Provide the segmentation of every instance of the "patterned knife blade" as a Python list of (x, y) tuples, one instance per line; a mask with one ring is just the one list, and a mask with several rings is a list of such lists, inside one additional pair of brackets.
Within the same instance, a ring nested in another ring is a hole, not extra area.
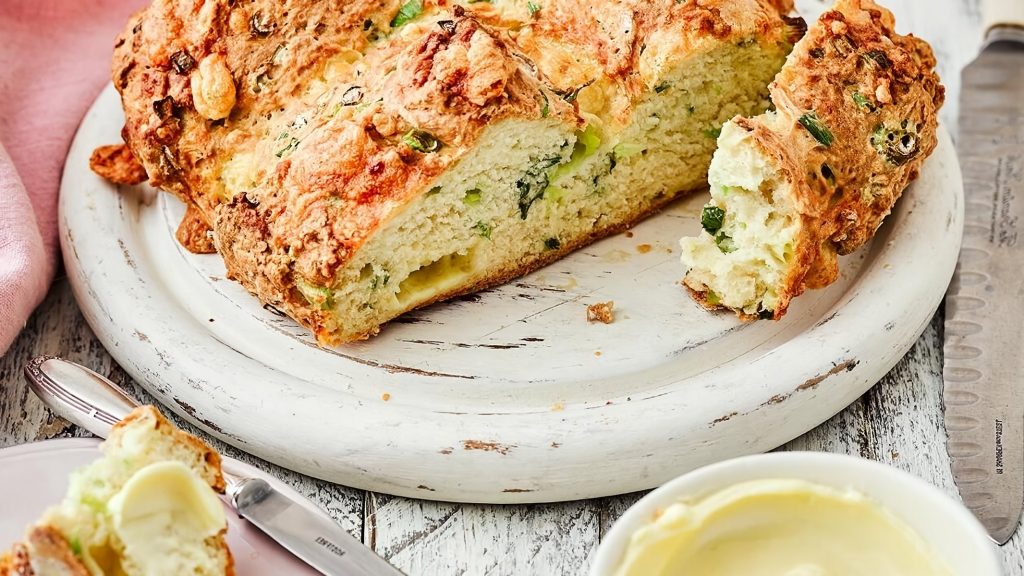
[(987, 47), (963, 73), (958, 148), (965, 184), (965, 233), (958, 266), (946, 299), (944, 382), (945, 421), (949, 436), (948, 449), (957, 486), (964, 501), (1000, 545), (1008, 541), (1018, 527), (1024, 502), (1024, 287), (1024, 237), (1020, 228), (1024, 215), (1024, 28), (995, 26), (989, 33)]

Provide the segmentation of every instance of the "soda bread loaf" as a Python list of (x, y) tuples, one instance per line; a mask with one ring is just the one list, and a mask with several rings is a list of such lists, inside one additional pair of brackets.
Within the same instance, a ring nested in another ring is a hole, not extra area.
[(234, 574), (233, 561), (225, 540), (227, 526), (217, 494), (225, 489), (218, 453), (202, 441), (174, 427), (152, 406), (140, 407), (115, 426), (101, 448), (103, 457), (73, 473), (65, 500), (46, 512), (39, 523), (29, 528), (25, 540), (14, 545), (12, 551), (0, 557), (0, 576), (222, 576)]
[(703, 232), (697, 237), (682, 239), (682, 261), (689, 269), (684, 282), (696, 299), (708, 308), (729, 308), (745, 318), (782, 318), (791, 300), (806, 289), (824, 287), (838, 278), (838, 255), (849, 254), (871, 238), (910, 181), (916, 178), (925, 159), (936, 147), (937, 114), (945, 93), (934, 70), (936, 62), (929, 44), (915, 37), (896, 34), (892, 13), (869, 0), (840, 0), (810, 30), (798, 44), (770, 88), (774, 110), (753, 118), (738, 117), (724, 125), (709, 173), (711, 200), (702, 213)]
[(406, 311), (520, 276), (655, 212), (683, 192), (703, 188), (719, 128), (729, 118), (767, 109), (767, 86), (804, 30), (803, 20), (786, 18), (791, 0), (469, 0), (337, 0), (309, 1), (158, 0), (133, 18), (117, 42), (112, 76), (127, 115), (123, 137), (153, 184), (175, 194), (189, 206), (177, 236), (190, 250), (220, 252), (230, 275), (261, 300), (308, 326), (325, 345), (373, 336), (384, 323)]

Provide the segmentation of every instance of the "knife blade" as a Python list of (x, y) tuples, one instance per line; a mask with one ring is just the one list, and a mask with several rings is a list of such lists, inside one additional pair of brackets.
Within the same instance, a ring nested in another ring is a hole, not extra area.
[[(355, 540), (346, 532), (342, 531), (330, 520), (319, 517), (311, 518), (309, 513), (297, 503), (283, 495), (262, 479), (251, 478), (242, 481), (241, 485), (232, 492), (232, 499), (239, 514), (268, 534), (273, 534), (276, 541), (315, 568), (326, 574), (363, 575), (402, 575), (399, 571), (388, 565), (382, 571), (377, 565), (384, 562), (367, 548), (356, 542), (355, 546), (343, 540)], [(343, 561), (348, 568), (340, 572), (331, 569), (338, 566)]]
[[(221, 457), (230, 503), (240, 515), (310, 566), (329, 576), (403, 576), (402, 572), (377, 555), (326, 516), (317, 513), (277, 490), (263, 479), (242, 477), (237, 472), (236, 459)], [(55, 357), (42, 356), (32, 359), (25, 367), (25, 374), (32, 390), (51, 411), (105, 439), (114, 424), (139, 405), (131, 396), (111, 381), (83, 366)]]
[(948, 436), (947, 446), (955, 482), (963, 500), (1000, 545), (1008, 541), (1017, 529), (1024, 506), (1024, 343), (1020, 327), (1024, 318), (1024, 236), (1018, 228), (1024, 219), (1024, 3), (1019, 0), (990, 0), (981, 6), (987, 30), (985, 46), (976, 60), (964, 69), (960, 104), (958, 154), (964, 177), (965, 201), (964, 237), (957, 268), (946, 298), (943, 380), (944, 417)]

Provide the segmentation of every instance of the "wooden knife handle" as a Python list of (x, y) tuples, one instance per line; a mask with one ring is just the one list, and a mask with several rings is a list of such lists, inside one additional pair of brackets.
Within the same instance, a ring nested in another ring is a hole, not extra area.
[(982, 0), (981, 7), (983, 31), (987, 34), (993, 27), (1006, 26), (1024, 28), (1024, 0)]

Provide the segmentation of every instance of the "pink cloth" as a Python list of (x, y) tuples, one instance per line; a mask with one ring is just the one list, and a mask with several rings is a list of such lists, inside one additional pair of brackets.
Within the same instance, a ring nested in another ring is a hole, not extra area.
[(133, 11), (145, 5), (143, 0), (0, 0), (0, 356), (6, 351), (34, 309), (44, 297), (55, 272), (59, 245), (57, 234), (57, 196), (63, 161), (78, 123), (103, 86), (109, 81), (111, 55), (115, 38)]

